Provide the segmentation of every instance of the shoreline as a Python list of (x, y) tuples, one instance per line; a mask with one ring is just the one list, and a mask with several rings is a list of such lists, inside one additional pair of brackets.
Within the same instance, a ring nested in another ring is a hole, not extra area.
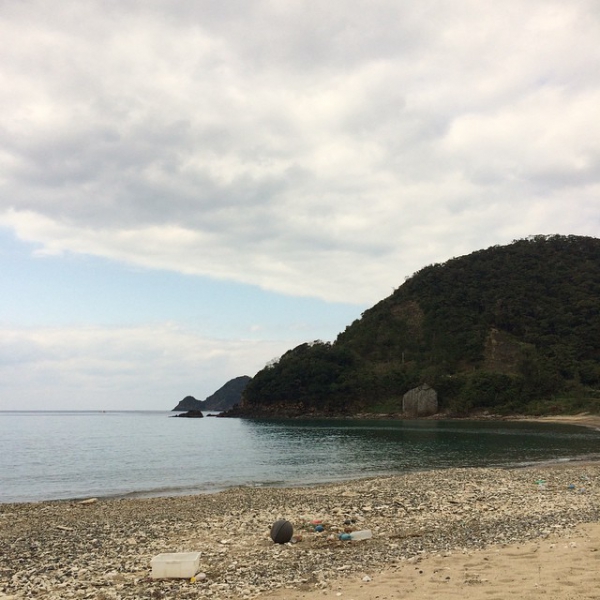
[[(449, 568), (466, 570), (477, 553), (514, 552), (517, 547), (557, 544), (596, 526), (600, 515), (600, 462), (538, 465), (525, 469), (473, 468), (440, 470), (370, 478), (310, 487), (270, 488), (232, 488), (218, 493), (189, 496), (0, 505), (0, 598), (14, 600), (36, 596), (54, 600), (72, 598), (96, 598), (101, 600), (168, 597), (226, 599), (251, 598), (290, 599), (331, 597), (372, 598), (371, 590), (378, 589), (380, 598), (406, 598), (405, 587), (415, 576), (414, 594), (419, 594), (418, 578), (425, 572), (442, 593), (457, 576), (437, 581), (430, 564), (455, 565)], [(200, 570), (205, 576), (192, 583), (188, 580), (149, 580), (151, 558), (159, 553), (201, 551)], [(268, 535), (271, 525), (280, 518), (288, 519), (303, 539), (295, 544), (274, 544)], [(358, 542), (340, 542), (336, 536), (345, 529), (347, 520), (353, 529), (371, 529), (374, 538)], [(318, 534), (310, 524), (314, 519), (322, 520), (325, 531)], [(462, 594), (474, 584), (464, 576)], [(600, 529), (584, 535), (599, 537)]]
[[(600, 431), (600, 416), (581, 413), (576, 415), (544, 416), (533, 417), (520, 415), (508, 416), (501, 416), (492, 414), (467, 417), (463, 418), (451, 418), (440, 414), (419, 419), (419, 421), (437, 421), (441, 420), (461, 422), (465, 421), (498, 422), (525, 422), (570, 425)], [(97, 496), (101, 501), (145, 499), (194, 496), (215, 494), (242, 486), (234, 484), (226, 487), (218, 486), (204, 488), (200, 487), (193, 487), (177, 490), (141, 490)], [(498, 468), (511, 469), (534, 468), (538, 466), (559, 466), (600, 460), (600, 448), (598, 454), (591, 455), (574, 455), (567, 458), (552, 460), (542, 460), (532, 463), (515, 463), (498, 466)], [(333, 478), (324, 480), (284, 481), (263, 486), (257, 486), (261, 489), (272, 489), (307, 487), (341, 484), (353, 482), (364, 478), (363, 474), (355, 476), (350, 476), (346, 479)], [(60, 498), (38, 498), (30, 500), (12, 500), (8, 501), (0, 500), (0, 507), (5, 504), (23, 504), (49, 502), (76, 502), (89, 499), (89, 495)], [(396, 416), (379, 414), (374, 416), (358, 415), (352, 418), (357, 420), (366, 419), (375, 419), (379, 420), (396, 419)], [(382, 477), (394, 476), (401, 473), (391, 472), (374, 475)], [(254, 487), (250, 483), (247, 487)]]
[(596, 430), (600, 430), (600, 416), (587, 413), (582, 413), (574, 415), (552, 416), (526, 417), (516, 417), (510, 420), (535, 422), (544, 423), (552, 423), (574, 425), (589, 428)]

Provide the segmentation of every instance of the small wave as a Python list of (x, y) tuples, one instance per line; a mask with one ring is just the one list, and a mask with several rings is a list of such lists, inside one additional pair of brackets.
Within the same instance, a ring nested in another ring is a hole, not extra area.
[(588, 454), (569, 457), (562, 457), (550, 459), (546, 459), (535, 461), (524, 461), (508, 465), (504, 468), (527, 468), (536, 467), (553, 466), (565, 464), (585, 462), (600, 462), (600, 454), (594, 453), (596, 454)]

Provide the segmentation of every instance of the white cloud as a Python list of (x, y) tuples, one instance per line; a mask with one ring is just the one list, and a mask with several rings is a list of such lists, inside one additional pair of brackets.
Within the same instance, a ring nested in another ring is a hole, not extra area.
[(376, 301), (422, 265), (536, 232), (599, 235), (599, 223), (594, 211), (600, 161), (596, 112), (600, 93), (599, 54), (600, 16), (593, 1), (438, 2), (271, 2), (153, 2), (146, 3), (64, 2), (59, 7), (38, 1), (2, 5), (0, 15), (0, 171), (4, 190), (0, 202), (0, 223), (48, 253), (73, 252), (101, 256), (128, 263), (249, 283), (290, 295), (312, 295), (329, 300)]

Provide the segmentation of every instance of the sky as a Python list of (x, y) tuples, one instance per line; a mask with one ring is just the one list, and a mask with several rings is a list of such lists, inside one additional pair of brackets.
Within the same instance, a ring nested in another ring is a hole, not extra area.
[(289, 349), (311, 340), (331, 341), (369, 307), (387, 296), (421, 267), (536, 234), (600, 235), (600, 4), (595, 0), (419, 0), (180, 0), (61, 0), (6, 0), (0, 8), (0, 410), (170, 410), (186, 395), (204, 399), (233, 377), (254, 374)]

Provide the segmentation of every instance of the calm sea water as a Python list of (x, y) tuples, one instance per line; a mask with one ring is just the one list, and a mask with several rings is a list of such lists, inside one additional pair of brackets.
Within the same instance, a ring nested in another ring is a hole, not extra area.
[(173, 495), (214, 491), (232, 486), (269, 486), (311, 484), (385, 474), (437, 468), (481, 466), (506, 466), (600, 455), (600, 432), (577, 427), (544, 424), (491, 422), (353, 420), (268, 421), (212, 418), (196, 419), (171, 418), (172, 412), (0, 412), (0, 503), (93, 497)]

